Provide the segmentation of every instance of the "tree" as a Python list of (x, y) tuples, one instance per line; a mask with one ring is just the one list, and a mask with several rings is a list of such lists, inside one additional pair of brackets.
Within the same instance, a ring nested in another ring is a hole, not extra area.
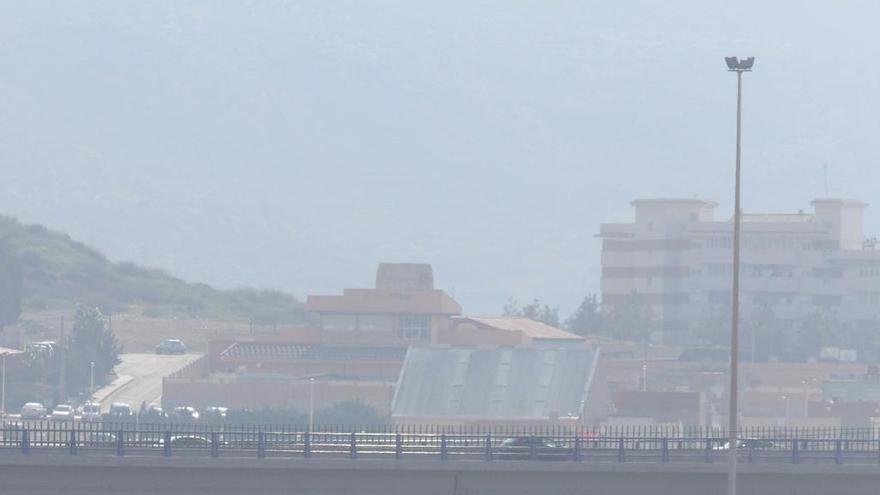
[(328, 408), (316, 412), (315, 417), (316, 423), (325, 425), (330, 424), (357, 425), (378, 425), (387, 423), (387, 418), (370, 406), (358, 400), (349, 400), (337, 403)]
[(76, 311), (71, 338), (67, 344), (66, 366), (68, 383), (73, 387), (84, 389), (90, 385), (91, 363), (94, 362), (94, 375), (95, 383), (101, 383), (112, 373), (114, 366), (120, 363), (119, 355), (122, 349), (111, 329), (108, 327), (105, 317), (98, 308), (88, 307), (79, 304)]
[(7, 248), (0, 246), (0, 332), (6, 326), (16, 322), (21, 313), (21, 305), (23, 281), (22, 271), (18, 261), (14, 254)]
[(518, 301), (512, 297), (508, 299), (503, 311), (503, 316), (508, 317), (521, 317), (539, 321), (551, 326), (556, 327), (560, 327), (559, 311), (559, 307), (552, 308), (545, 304), (542, 305), (541, 301), (537, 298), (530, 304), (520, 307)]
[(600, 310), (598, 299), (596, 294), (591, 294), (585, 297), (576, 311), (566, 322), (566, 328), (572, 332), (581, 335), (585, 335), (589, 333), (598, 334), (602, 333), (603, 316)]
[(844, 325), (837, 319), (836, 315), (826, 312), (816, 312), (802, 320), (796, 332), (790, 332), (788, 347), (791, 351), (794, 359), (800, 361), (814, 357), (818, 358), (822, 347), (836, 346), (841, 344), (841, 335), (845, 333)]
[(656, 324), (651, 307), (639, 293), (633, 293), (627, 297), (605, 314), (602, 327), (603, 333), (610, 337), (622, 340), (635, 341), (645, 341), (649, 339), (655, 328)]

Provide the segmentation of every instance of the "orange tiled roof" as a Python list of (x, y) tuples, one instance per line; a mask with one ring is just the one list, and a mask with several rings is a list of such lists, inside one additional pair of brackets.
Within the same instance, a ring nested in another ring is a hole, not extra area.
[(521, 332), (531, 338), (536, 339), (575, 340), (584, 340), (582, 337), (538, 321), (527, 318), (519, 317), (465, 317), (467, 319), (494, 329), (509, 331), (516, 331)]

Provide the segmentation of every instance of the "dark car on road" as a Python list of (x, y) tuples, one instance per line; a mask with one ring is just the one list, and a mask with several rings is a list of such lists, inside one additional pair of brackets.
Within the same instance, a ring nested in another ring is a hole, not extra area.
[(496, 455), (498, 459), (505, 460), (526, 460), (555, 461), (568, 460), (572, 458), (573, 454), (572, 450), (559, 444), (553, 440), (545, 437), (535, 436), (520, 436), (518, 437), (513, 437), (503, 440), (496, 450)]
[(104, 419), (107, 421), (116, 422), (127, 422), (136, 420), (134, 414), (129, 404), (120, 402), (112, 403)]
[(168, 414), (160, 407), (156, 405), (151, 405), (142, 411), (140, 418), (140, 422), (149, 423), (163, 422), (168, 419)]
[(185, 422), (194, 422), (200, 419), (200, 414), (194, 407), (188, 406), (180, 406), (174, 408), (171, 413), (170, 417), (172, 421)]
[(165, 354), (169, 355), (174, 354), (186, 354), (186, 347), (182, 341), (178, 339), (166, 339), (156, 346), (155, 350), (156, 354)]

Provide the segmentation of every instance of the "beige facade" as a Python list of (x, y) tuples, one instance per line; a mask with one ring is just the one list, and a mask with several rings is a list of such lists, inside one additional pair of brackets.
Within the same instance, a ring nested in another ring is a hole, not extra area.
[[(650, 304), (654, 317), (661, 323), (655, 338), (668, 342), (693, 342), (706, 321), (728, 315), (731, 299), (732, 255), (732, 219), (715, 220), (717, 203), (698, 199), (638, 199), (631, 203), (635, 209), (635, 222), (601, 225), (599, 236), (602, 240), (602, 309), (609, 310), (633, 297)], [(744, 214), (742, 225), (741, 293), (742, 315), (746, 318), (759, 305), (770, 307), (777, 319), (793, 322), (818, 312), (831, 314), (842, 321), (870, 322), (880, 317), (880, 250), (874, 250), (874, 240), (865, 238), (863, 231), (863, 211), (867, 204), (859, 201), (840, 199), (818, 199), (812, 202), (813, 211), (788, 214)]]

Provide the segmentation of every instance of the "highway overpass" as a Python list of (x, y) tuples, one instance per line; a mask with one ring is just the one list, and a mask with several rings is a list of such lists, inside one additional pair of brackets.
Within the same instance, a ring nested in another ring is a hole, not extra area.
[[(98, 495), (121, 494), (214, 495), (267, 494), (338, 495), (346, 494), (383, 495), (675, 495), (712, 495), (725, 493), (725, 463), (632, 463), (582, 463), (523, 461), (464, 461), (369, 459), (236, 458), (87, 455), (73, 456), (43, 453), (24, 455), (8, 451), (0, 453), (0, 492), (4, 495)], [(880, 485), (880, 465), (796, 464), (741, 464), (739, 493), (743, 495), (837, 495), (876, 494)]]

